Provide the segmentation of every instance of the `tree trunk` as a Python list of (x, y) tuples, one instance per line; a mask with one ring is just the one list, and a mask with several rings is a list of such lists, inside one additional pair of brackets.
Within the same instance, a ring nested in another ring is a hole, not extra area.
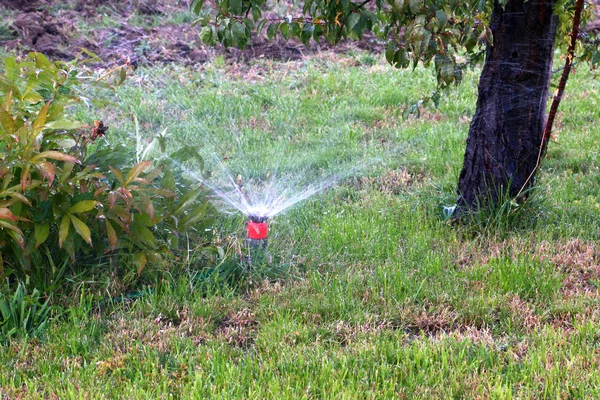
[(504, 194), (515, 196), (532, 185), (534, 172), (538, 163), (546, 115), (546, 107), (550, 80), (557, 20), (553, 13), (553, 6), (556, 0), (509, 0), (504, 8), (496, 1), (491, 18), (491, 29), (493, 33), (493, 43), (487, 46), (486, 59), (479, 83), (476, 111), (470, 126), (463, 166), (459, 180), (458, 189), (459, 195), (457, 211), (458, 216), (482, 207), (489, 207)]

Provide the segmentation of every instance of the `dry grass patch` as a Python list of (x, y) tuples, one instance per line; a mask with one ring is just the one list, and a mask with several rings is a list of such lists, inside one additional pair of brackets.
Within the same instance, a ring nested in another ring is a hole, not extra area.
[[(599, 294), (598, 287), (600, 284), (600, 248), (594, 243), (581, 241), (582, 240), (576, 239), (556, 245), (545, 242), (540, 247), (541, 254), (547, 253), (551, 254), (551, 261), (566, 275), (563, 281), (563, 294), (567, 297), (583, 295), (597, 297)], [(556, 250), (552, 255), (552, 249)]]
[(342, 346), (346, 346), (356, 342), (359, 337), (366, 335), (370, 337), (378, 335), (384, 331), (394, 328), (392, 322), (385, 320), (381, 320), (383, 321), (368, 322), (361, 324), (354, 324), (343, 321), (339, 321), (334, 324), (331, 329), (334, 333), (337, 342)]
[(390, 169), (386, 170), (382, 175), (374, 177), (369, 177), (363, 176), (354, 180), (353, 186), (360, 190), (367, 189), (374, 189), (387, 194), (397, 195), (406, 191), (415, 185), (424, 181), (426, 177), (425, 172), (421, 171), (413, 172), (409, 172), (407, 168), (402, 167), (394, 170)]
[(138, 345), (146, 346), (161, 351), (168, 351), (171, 347), (172, 343), (183, 338), (191, 338), (195, 345), (199, 345), (214, 337), (210, 333), (214, 324), (208, 319), (197, 317), (191, 317), (188, 309), (184, 306), (181, 310), (177, 311), (176, 317), (170, 317), (160, 314), (153, 318), (147, 318), (137, 319), (133, 321), (122, 316), (115, 319), (109, 323), (108, 332), (105, 336), (106, 343), (111, 343), (116, 350), (125, 353)]
[(583, 241), (579, 239), (553, 242), (547, 241), (536, 242), (532, 240), (527, 240), (512, 238), (497, 242), (491, 240), (480, 242), (476, 242), (471, 246), (463, 246), (464, 243), (456, 243), (456, 248), (449, 250), (454, 253), (454, 263), (460, 269), (467, 270), (473, 267), (486, 265), (493, 259), (506, 256), (516, 260), (518, 256), (528, 255), (541, 262), (549, 261), (560, 271), (564, 274), (562, 293), (566, 297), (586, 295), (595, 297), (599, 296), (600, 276), (600, 248), (596, 243)]
[(243, 309), (235, 313), (225, 316), (218, 325), (216, 335), (224, 340), (228, 343), (237, 346), (245, 348), (251, 346), (254, 342), (256, 330), (258, 324), (255, 317), (255, 313), (248, 309)]
[(404, 307), (396, 317), (390, 319), (394, 322), (390, 325), (397, 329), (403, 329), (405, 332), (417, 335), (424, 333), (428, 336), (434, 336), (440, 333), (446, 333), (458, 329), (459, 314), (454, 310), (448, 306), (441, 306), (435, 309), (431, 309), (426, 306), (421, 307)]
[(508, 307), (512, 315), (513, 321), (518, 325), (524, 327), (526, 331), (530, 332), (538, 328), (543, 324), (539, 316), (535, 314), (535, 310), (533, 308), (531, 304), (522, 299), (518, 295), (514, 295), (508, 303)]
[(263, 117), (251, 117), (240, 121), (240, 128), (247, 128), (253, 130), (268, 131), (272, 131), (273, 128), (269, 120)]

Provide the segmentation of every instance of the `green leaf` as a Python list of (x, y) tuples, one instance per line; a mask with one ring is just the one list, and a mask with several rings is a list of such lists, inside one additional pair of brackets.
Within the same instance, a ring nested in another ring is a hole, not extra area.
[(280, 31), (282, 35), (282, 36), (286, 41), (291, 37), (290, 26), (287, 22), (285, 22), (280, 25)]
[(96, 61), (100, 62), (102, 61), (100, 57), (98, 55), (91, 51), (85, 48), (81, 47), (80, 50), (82, 54), (86, 54), (88, 56), (93, 60), (91, 61)]
[(310, 39), (311, 39), (313, 30), (314, 30), (313, 25), (310, 23), (305, 23), (303, 26), (302, 31), (300, 37), (301, 42), (306, 46), (308, 47)]
[(37, 52), (33, 52), (28, 55), (33, 58), (35, 62), (37, 68), (43, 69), (44, 70), (48, 70), (52, 68), (52, 64), (48, 59), (46, 56), (41, 53)]
[(18, 68), (16, 60), (14, 56), (10, 56), (5, 58), (4, 69), (5, 76), (12, 82), (16, 81), (19, 74), (19, 68)]
[(54, 144), (60, 148), (65, 149), (70, 149), (75, 146), (76, 146), (77, 142), (73, 139), (63, 134), (59, 134), (57, 135), (50, 135), (45, 137), (45, 138), (49, 143), (53, 143)]
[(441, 66), (440, 71), (440, 77), (443, 82), (448, 84), (452, 82), (455, 78), (455, 73), (454, 67), (452, 63), (446, 63)]
[(262, 14), (260, 8), (254, 5), (252, 7), (252, 16), (255, 22), (259, 20)]
[(424, 5), (424, 1), (422, 0), (409, 0), (409, 6), (411, 11), (416, 14), (420, 12), (422, 9)]
[(118, 242), (117, 235), (114, 228), (107, 218), (106, 223), (107, 237), (110, 245), (113, 250), (116, 248)]
[(175, 183), (175, 178), (173, 173), (170, 169), (166, 169), (162, 179), (162, 188), (170, 191), (174, 191), (175, 189), (176, 181)]
[(75, 230), (88, 244), (92, 245), (91, 234), (91, 232), (88, 226), (82, 221), (78, 218), (72, 215), (70, 217), (72, 223)]
[(193, 190), (186, 193), (179, 203), (178, 207), (175, 210), (173, 214), (177, 214), (181, 212), (186, 210), (187, 207), (195, 202), (198, 197), (202, 192), (203, 191), (199, 188), (194, 190)]
[(23, 249), (25, 249), (25, 245), (24, 236), (21, 230), (5, 221), (0, 221), (0, 228), (4, 227), (4, 228), (8, 229), (7, 234)]
[(39, 224), (35, 224), (34, 228), (35, 246), (37, 247), (43, 243), (45, 242), (49, 235), (50, 229), (50, 224), (46, 223), (41, 223)]
[(436, 11), (436, 17), (438, 21), (438, 25), (441, 30), (446, 24), (448, 20), (446, 13), (443, 10), (439, 9), (437, 10)]
[(3, 102), (1, 107), (5, 110), (10, 114), (11, 112), (12, 105), (14, 100), (13, 96), (13, 92), (12, 90), (8, 90), (6, 94)]
[(204, 203), (194, 208), (187, 216), (182, 222), (182, 225), (187, 226), (191, 225), (197, 222), (203, 218), (206, 214), (208, 207), (208, 203)]
[(71, 213), (83, 213), (92, 210), (95, 206), (99, 204), (100, 203), (94, 200), (82, 200), (69, 208), (68, 212)]
[(204, 44), (208, 44), (211, 43), (213, 32), (211, 27), (209, 26), (205, 26), (207, 27), (203, 27), (200, 33), (200, 38)]
[(243, 45), (247, 42), (246, 26), (240, 22), (234, 21), (231, 27), (232, 36), (236, 44), (244, 46)]
[(109, 167), (109, 168), (115, 176), (119, 182), (120, 185), (122, 186), (126, 186), (122, 175), (120, 171), (117, 169), (110, 166)]
[(193, 0), (193, 1), (190, 6), (191, 10), (196, 14), (199, 14), (203, 5), (203, 1), (205, 0)]
[(46, 124), (46, 125), (49, 129), (64, 130), (73, 130), (78, 129), (85, 125), (84, 123), (80, 121), (76, 121), (66, 120), (62, 119), (62, 120), (51, 121)]
[(144, 213), (142, 214), (135, 214), (133, 218), (135, 222), (143, 225), (147, 227), (153, 227), (155, 224), (149, 214)]
[(600, 61), (600, 51), (594, 51), (594, 52), (592, 56), (591, 61), (592, 65), (598, 64)]
[(122, 83), (126, 80), (127, 76), (127, 71), (125, 67), (121, 67), (119, 74), (119, 79), (117, 83), (115, 84), (118, 86), (122, 85)]
[(356, 12), (351, 12), (346, 19), (346, 26), (347, 26), (349, 30), (354, 30), (355, 26), (360, 23), (360, 13)]
[(154, 249), (157, 245), (156, 239), (152, 231), (143, 225), (139, 223), (134, 222), (131, 226), (131, 233), (134, 240), (141, 243), (146, 246)]
[(234, 14), (240, 14), (242, 10), (242, 0), (229, 0), (229, 3), (231, 11)]
[(396, 68), (406, 68), (409, 66), (410, 62), (407, 52), (405, 48), (399, 48), (394, 55), (394, 63)]
[(34, 130), (40, 129), (44, 127), (45, 124), (47, 119), (48, 109), (51, 103), (52, 102), (48, 102), (41, 108), (32, 126)]
[(138, 277), (140, 276), (144, 269), (147, 263), (147, 258), (145, 254), (141, 252), (137, 252), (139, 253), (135, 253), (133, 257), (133, 261), (137, 268), (137, 273)]
[(155, 220), (154, 219), (155, 212), (153, 203), (151, 198), (143, 194), (141, 194), (141, 201), (144, 211), (149, 217), (151, 220)]
[(267, 38), (270, 40), (272, 40), (275, 36), (277, 32), (276, 28), (276, 24), (272, 23), (268, 26), (267, 31)]
[(6, 111), (5, 112), (4, 108), (0, 108), (0, 129), (8, 134), (13, 134), (15, 131), (15, 122), (11, 115)]
[(474, 29), (470, 28), (469, 28), (465, 35), (466, 37), (465, 47), (467, 51), (467, 52), (471, 52), (475, 47), (477, 43), (477, 37), (474, 32)]
[(266, 20), (268, 19), (263, 19), (258, 23), (257, 28), (257, 30), (256, 30), (259, 35), (262, 34), (264, 27), (268, 21)]
[(1, 194), (14, 200), (10, 203), (12, 204), (18, 200), (18, 201), (28, 205), (29, 206), (31, 206), (31, 203), (27, 197), (17, 192), (13, 191), (6, 191)]
[(386, 49), (385, 56), (388, 63), (393, 64), (394, 60), (395, 50), (396, 52), (394, 43), (390, 41), (387, 46)]
[(70, 221), (70, 216), (66, 213), (62, 218), (61, 223), (59, 229), (59, 247), (63, 248), (63, 244), (65, 240), (69, 233)]

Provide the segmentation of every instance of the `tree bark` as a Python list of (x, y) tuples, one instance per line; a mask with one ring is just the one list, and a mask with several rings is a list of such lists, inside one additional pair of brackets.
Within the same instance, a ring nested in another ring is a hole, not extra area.
[(496, 0), (491, 19), (491, 29), (493, 33), (493, 43), (487, 46), (486, 59), (479, 83), (476, 110), (469, 129), (463, 166), (459, 179), (457, 216), (482, 208), (489, 207), (505, 194), (515, 196), (533, 184), (533, 177), (540, 153), (543, 136), (557, 22), (553, 9), (556, 0), (509, 0), (503, 9)]

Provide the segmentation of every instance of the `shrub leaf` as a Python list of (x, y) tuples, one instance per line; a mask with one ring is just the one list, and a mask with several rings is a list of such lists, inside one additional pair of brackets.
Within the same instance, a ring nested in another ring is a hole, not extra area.
[(70, 220), (69, 214), (65, 214), (62, 218), (61, 223), (59, 229), (59, 247), (63, 247), (64, 240), (65, 240), (68, 235), (69, 232)]
[(93, 200), (83, 200), (69, 208), (68, 212), (71, 213), (83, 213), (91, 210), (98, 204), (99, 204), (97, 201)]
[(36, 246), (37, 247), (43, 243), (45, 242), (49, 235), (50, 229), (50, 225), (46, 223), (47, 224), (35, 224), (34, 234), (35, 238)]

